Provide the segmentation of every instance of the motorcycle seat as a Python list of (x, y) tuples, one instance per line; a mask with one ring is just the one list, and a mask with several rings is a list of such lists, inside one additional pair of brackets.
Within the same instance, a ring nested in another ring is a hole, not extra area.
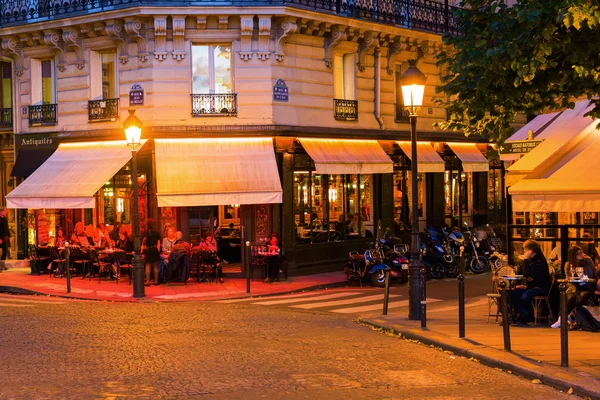
[(364, 258), (364, 254), (353, 254), (351, 257), (352, 260), (360, 261), (364, 261), (365, 257)]

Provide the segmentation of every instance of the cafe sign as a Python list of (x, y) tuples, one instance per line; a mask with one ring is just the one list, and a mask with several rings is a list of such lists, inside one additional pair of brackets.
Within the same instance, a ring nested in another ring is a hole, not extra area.
[(528, 153), (544, 141), (542, 140), (524, 140), (522, 141), (514, 141), (506, 142), (499, 148), (499, 152), (501, 155), (516, 154), (524, 154)]

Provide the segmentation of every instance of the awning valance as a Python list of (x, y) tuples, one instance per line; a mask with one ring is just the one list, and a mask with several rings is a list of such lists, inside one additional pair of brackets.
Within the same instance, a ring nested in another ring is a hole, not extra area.
[(66, 143), (60, 144), (57, 150), (34, 172), (22, 183), (6, 196), (7, 208), (36, 209), (48, 208), (53, 209), (70, 209), (95, 208), (94, 194), (131, 159), (131, 152), (125, 141), (105, 141), (100, 142)]
[(155, 139), (156, 170), (158, 207), (242, 204), (255, 204), (282, 203), (282, 190), (275, 157), (272, 138), (200, 138), (196, 139)]
[(461, 160), (462, 166), (464, 172), (487, 172), (489, 169), (489, 163), (488, 161), (474, 143), (455, 143), (449, 142), (448, 145), (457, 157)]
[[(430, 142), (417, 142), (417, 156), (418, 162), (417, 168), (419, 173), (437, 173), (445, 171), (445, 165), (444, 161), (431, 145)], [(408, 158), (411, 159), (412, 155), (411, 151), (412, 145), (410, 141), (398, 141), (396, 142)]]
[(335, 139), (315, 139), (301, 138), (300, 141), (303, 147), (315, 163), (315, 167), (316, 173), (323, 174), (362, 174), (393, 173), (393, 162), (376, 140), (357, 140)]
[(11, 176), (18, 177), (28, 177), (37, 169), (55, 152), (56, 148), (35, 148), (31, 149), (19, 149), (15, 164), (11, 172)]

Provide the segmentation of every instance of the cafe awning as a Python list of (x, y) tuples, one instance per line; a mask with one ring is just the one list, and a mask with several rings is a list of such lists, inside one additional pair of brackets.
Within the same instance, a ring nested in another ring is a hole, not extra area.
[(32, 149), (22, 149), (18, 150), (16, 161), (11, 172), (11, 176), (18, 177), (28, 177), (37, 169), (55, 152), (56, 148), (34, 148)]
[(95, 208), (94, 194), (131, 159), (131, 151), (127, 146), (125, 141), (104, 141), (96, 142), (64, 143), (34, 172), (22, 183), (6, 196), (7, 207), (23, 209), (72, 209)]
[[(511, 142), (521, 142), (529, 139), (529, 132), (532, 131), (532, 139), (537, 140), (543, 140), (546, 136), (547, 129), (555, 119), (557, 119), (562, 112), (553, 112), (555, 113), (541, 114), (537, 116), (521, 128), (505, 141), (506, 145), (510, 145)], [(500, 156), (501, 161), (515, 161), (524, 156), (524, 153), (504, 154), (501, 151)]]
[[(418, 162), (417, 169), (419, 173), (437, 173), (445, 171), (445, 165), (444, 161), (431, 145), (430, 142), (417, 142), (417, 158)], [(412, 146), (410, 141), (398, 141), (396, 142), (408, 158), (411, 159), (412, 155), (411, 150)]]
[(461, 160), (462, 166), (464, 172), (487, 172), (489, 169), (489, 163), (478, 148), (476, 144), (472, 143), (456, 143), (448, 142), (447, 144), (457, 157)]
[(282, 189), (275, 156), (272, 138), (198, 138), (196, 139), (155, 139), (155, 153), (158, 207), (217, 205), (282, 203)]
[(588, 128), (574, 139), (558, 154), (549, 158), (531, 173), (509, 189), (512, 199), (512, 211), (574, 212), (595, 212), (600, 211), (600, 181), (590, 176), (590, 171), (597, 171), (600, 167), (600, 131), (596, 130), (595, 125)]
[(299, 140), (306, 151), (313, 160), (315, 164), (316, 173), (321, 174), (364, 174), (393, 173), (393, 162), (376, 140), (361, 140), (300, 138)]
[(563, 152), (565, 146), (582, 131), (597, 124), (591, 117), (584, 117), (584, 115), (590, 108), (590, 100), (576, 102), (574, 108), (563, 111), (544, 131), (538, 138), (543, 138), (544, 141), (508, 168), (508, 173), (506, 176), (506, 186), (513, 186), (519, 181), (532, 172), (547, 159)]

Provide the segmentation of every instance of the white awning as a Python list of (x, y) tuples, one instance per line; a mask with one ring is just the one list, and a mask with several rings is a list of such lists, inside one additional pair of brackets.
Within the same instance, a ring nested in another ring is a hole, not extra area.
[[(445, 165), (444, 161), (431, 145), (430, 142), (417, 142), (417, 156), (418, 162), (417, 168), (419, 173), (437, 173), (445, 171)], [(397, 141), (397, 143), (408, 158), (411, 159), (412, 155), (411, 150), (412, 146), (410, 141)]]
[(274, 151), (272, 138), (199, 138), (197, 139), (155, 139), (155, 150), (158, 206), (163, 207), (212, 205), (282, 203), (282, 190)]
[(534, 171), (513, 186), (509, 188), (509, 192), (512, 196), (512, 206), (514, 211), (572, 212), (600, 212), (600, 180), (594, 179), (593, 172), (600, 170), (600, 131), (596, 130), (594, 124), (564, 147), (564, 151), (548, 159)]
[(393, 162), (381, 147), (376, 140), (357, 140), (335, 139), (313, 139), (301, 138), (300, 141), (303, 147), (313, 160), (315, 164), (316, 173), (323, 174), (362, 174), (393, 173)]
[(581, 132), (592, 125), (595, 126), (596, 124), (591, 117), (584, 117), (584, 114), (591, 108), (589, 100), (576, 102), (574, 109), (568, 109), (562, 112), (538, 137), (538, 139), (545, 139), (544, 141), (508, 168), (507, 181), (507, 186), (511, 186), (530, 173), (547, 159), (555, 155), (559, 155), (563, 152), (566, 145)]
[(125, 141), (105, 141), (98, 142), (63, 143), (59, 145), (58, 149), (33, 173), (22, 183), (6, 196), (7, 207), (25, 209), (70, 209), (95, 208), (94, 194), (109, 180), (131, 159), (131, 152)]
[(488, 161), (474, 143), (455, 143), (447, 142), (448, 145), (457, 157), (461, 160), (462, 166), (464, 172), (487, 172), (489, 169), (489, 163)]

